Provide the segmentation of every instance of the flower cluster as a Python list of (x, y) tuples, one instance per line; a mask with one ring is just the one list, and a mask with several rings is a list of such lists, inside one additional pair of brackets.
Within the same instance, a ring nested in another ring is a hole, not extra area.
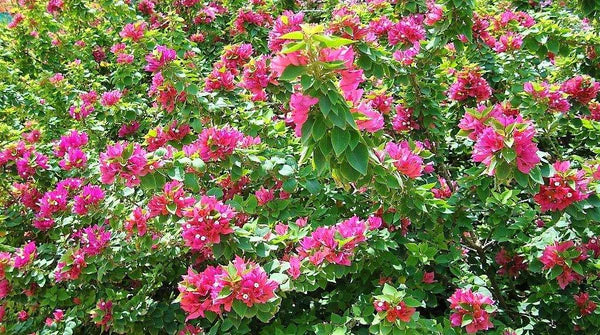
[(242, 79), (240, 83), (241, 87), (251, 92), (253, 101), (265, 101), (267, 97), (264, 89), (271, 83), (275, 81), (267, 64), (267, 57), (263, 55), (256, 59), (252, 60), (243, 66)]
[(543, 212), (550, 211), (560, 211), (565, 209), (574, 203), (585, 199), (589, 197), (587, 186), (590, 181), (588, 177), (586, 179), (584, 170), (578, 170), (570, 169), (570, 162), (559, 162), (554, 162), (553, 166), (555, 171), (554, 175), (549, 178), (545, 184), (540, 187), (540, 191), (534, 196), (534, 200), (540, 205)]
[(268, 44), (269, 50), (275, 53), (281, 51), (282, 47), (287, 41), (279, 38), (288, 33), (301, 30), (300, 24), (303, 24), (304, 14), (305, 13), (301, 12), (296, 14), (290, 11), (284, 11), (275, 21), (272, 30), (270, 30)]
[(177, 58), (177, 54), (175, 50), (169, 48), (163, 45), (158, 45), (152, 52), (145, 57), (147, 64), (144, 69), (149, 72), (157, 73), (161, 71), (166, 65), (173, 61)]
[(192, 156), (197, 153), (203, 161), (220, 161), (229, 157), (238, 146), (245, 147), (261, 143), (260, 142), (260, 138), (256, 137), (247, 136), (235, 129), (228, 126), (221, 128), (207, 128), (203, 130), (196, 141), (183, 147), (183, 149), (187, 156)]
[(330, 227), (319, 227), (308, 236), (303, 238), (300, 242), (300, 246), (297, 249), (301, 260), (302, 259), (308, 258), (311, 263), (318, 266), (325, 262), (347, 266), (351, 265), (351, 258), (354, 254), (354, 250), (358, 245), (366, 240), (365, 234), (368, 228), (368, 224), (355, 216), (349, 219)]
[(295, 126), (295, 133), (298, 137), (302, 136), (302, 128), (303, 124), (307, 121), (310, 110), (310, 108), (318, 103), (319, 99), (298, 92), (291, 94), (290, 100), (291, 120)]
[(139, 236), (145, 236), (147, 229), (147, 222), (149, 218), (150, 220), (150, 215), (147, 210), (139, 207), (136, 207), (131, 214), (129, 218), (125, 221), (124, 226), (125, 230), (128, 232), (128, 236), (132, 236), (136, 230), (138, 235)]
[(94, 105), (97, 101), (98, 97), (97, 93), (94, 91), (88, 91), (90, 92), (82, 93), (79, 95), (81, 102), (80, 104), (71, 106), (69, 109), (69, 113), (72, 118), (76, 120), (82, 120), (89, 116), (95, 109)]
[(169, 113), (174, 111), (176, 102), (182, 102), (186, 101), (187, 97), (186, 93), (184, 91), (178, 92), (173, 83), (169, 81), (165, 81), (162, 72), (158, 72), (153, 75), (152, 84), (149, 89), (148, 94), (149, 97), (155, 97), (157, 103), (165, 110)]
[(230, 206), (224, 204), (212, 196), (202, 196), (200, 200), (192, 207), (188, 208), (183, 214), (186, 220), (182, 225), (183, 230), (182, 235), (186, 245), (193, 250), (201, 250), (210, 244), (220, 243), (222, 235), (226, 235), (233, 232), (231, 225), (236, 213)]
[[(212, 72), (208, 75), (205, 81), (205, 90), (209, 92), (221, 90), (230, 91), (235, 88), (235, 76), (239, 74), (241, 69), (250, 59), (253, 49), (251, 44), (228, 45), (224, 50), (219, 61), (214, 63)], [(257, 80), (259, 81), (259, 86), (263, 87), (265, 73), (256, 72), (256, 77), (249, 79), (251, 76), (249, 72), (250, 68), (246, 74), (246, 80), (244, 85), (248, 85), (253, 86), (256, 90)], [(255, 70), (265, 72), (267, 68), (259, 69)], [(261, 75), (263, 79), (261, 80)]]
[(589, 295), (588, 293), (582, 292), (580, 294), (576, 295), (573, 296), (574, 299), (577, 307), (581, 316), (586, 316), (591, 314), (595, 311), (597, 307), (596, 303), (590, 300)]
[(528, 14), (522, 11), (516, 12), (508, 10), (496, 17), (492, 17), (491, 20), (487, 17), (482, 17), (474, 13), (473, 35), (475, 38), (480, 39), (491, 48), (498, 53), (506, 52), (520, 49), (523, 42), (523, 36), (517, 32), (515, 28), (530, 28), (535, 24), (535, 20)]
[(147, 144), (147, 150), (151, 152), (155, 151), (160, 148), (164, 146), (167, 142), (172, 141), (177, 142), (183, 140), (191, 131), (191, 127), (187, 124), (183, 124), (179, 125), (177, 121), (173, 121), (172, 123), (165, 127), (161, 127), (159, 126), (149, 131), (149, 132), (145, 137), (145, 141)]
[[(54, 190), (48, 191), (40, 198), (36, 208), (37, 210), (33, 225), (40, 230), (48, 230), (54, 226), (53, 214), (67, 210), (70, 198), (74, 197), (75, 193), (83, 186), (83, 180), (76, 178), (68, 178), (59, 182), (56, 186)], [(73, 212), (76, 213), (79, 211), (83, 213), (87, 213), (87, 205), (94, 206), (104, 197), (103, 191), (95, 186), (89, 186), (86, 195), (80, 194), (78, 200), (73, 202)]]
[(385, 318), (388, 322), (393, 323), (399, 320), (403, 322), (409, 322), (416, 311), (416, 309), (412, 307), (408, 307), (404, 301), (401, 301), (394, 305), (391, 304), (385, 301), (375, 300), (373, 304), (376, 312), (383, 314)]
[(481, 330), (487, 330), (494, 327), (490, 320), (490, 315), (495, 309), (493, 300), (489, 297), (480, 293), (472, 292), (471, 289), (457, 289), (448, 300), (450, 303), (450, 307), (453, 312), (450, 318), (451, 323), (453, 327), (461, 327), (466, 326), (465, 329), (469, 334), (475, 333)]
[(438, 176), (438, 182), (441, 186), (438, 188), (432, 188), (431, 191), (433, 194), (435, 198), (442, 199), (446, 199), (452, 196), (453, 190), (456, 190), (457, 186), (458, 186), (456, 182), (453, 181), (449, 184), (453, 186), (452, 187), (451, 189), (446, 180), (446, 179)]
[(68, 135), (61, 136), (60, 142), (56, 145), (54, 153), (57, 157), (62, 158), (59, 164), (61, 168), (68, 171), (74, 168), (83, 168), (87, 162), (87, 155), (82, 151), (81, 147), (85, 146), (88, 142), (88, 135), (84, 132), (80, 132), (76, 130), (72, 130)]
[(101, 181), (105, 184), (112, 184), (117, 176), (125, 180), (125, 184), (129, 187), (139, 185), (140, 181), (139, 177), (146, 175), (149, 169), (148, 162), (145, 151), (138, 143), (130, 144), (126, 142), (119, 142), (111, 146), (107, 146), (106, 151), (100, 154), (100, 163)]
[(574, 281), (580, 282), (584, 277), (572, 269), (574, 265), (588, 258), (585, 246), (580, 246), (576, 247), (574, 241), (566, 241), (564, 242), (555, 242), (554, 244), (546, 246), (542, 254), (539, 259), (544, 266), (544, 270), (550, 270), (556, 267), (560, 267), (562, 270), (556, 279), (561, 289), (563, 289), (570, 283)]
[[(36, 258), (37, 254), (37, 247), (34, 241), (28, 243), (14, 253), (13, 266), (18, 269), (22, 268), (32, 263), (35, 258)], [(4, 269), (2, 272), (4, 273)]]
[(28, 183), (13, 183), (11, 192), (13, 196), (17, 198), (24, 206), (34, 211), (39, 210), (39, 206), (38, 202), (42, 195), (38, 189), (31, 183), (27, 182)]
[(519, 276), (520, 272), (527, 269), (527, 264), (523, 256), (517, 254), (511, 255), (506, 249), (502, 248), (495, 256), (495, 261), (500, 267), (497, 273), (501, 275), (506, 275), (515, 278)]
[(244, 10), (240, 9), (233, 23), (234, 29), (232, 29), (232, 34), (241, 34), (246, 32), (246, 25), (253, 25), (259, 27), (270, 27), (273, 23), (273, 19), (271, 15), (265, 12), (261, 11), (256, 12), (251, 10)]
[(555, 112), (559, 112), (564, 113), (568, 112), (571, 106), (569, 102), (565, 96), (565, 92), (561, 91), (559, 86), (555, 85), (551, 85), (545, 82), (539, 83), (526, 82), (524, 85), (524, 91), (528, 94), (532, 96), (537, 102), (547, 105), (549, 110)]
[(411, 65), (420, 51), (421, 41), (425, 40), (426, 34), (423, 24), (423, 17), (418, 15), (404, 17), (398, 22), (390, 26), (387, 32), (388, 43), (393, 46), (399, 46), (399, 49), (393, 53), (393, 58), (397, 61), (406, 66)]
[(119, 33), (120, 37), (126, 40), (129, 39), (134, 42), (139, 42), (144, 36), (145, 31), (147, 27), (147, 23), (143, 21), (138, 21), (138, 22), (126, 24), (123, 28)]
[(183, 183), (178, 181), (172, 181), (166, 183), (163, 187), (163, 192), (152, 196), (148, 203), (148, 209), (150, 217), (155, 217), (161, 215), (167, 215), (171, 213), (176, 215), (182, 217), (185, 209), (195, 204), (195, 198), (186, 196)]
[(96, 206), (103, 200), (105, 195), (103, 190), (99, 186), (93, 185), (85, 185), (80, 194), (74, 197), (73, 208), (73, 212), (80, 215), (86, 215), (91, 208)]
[(79, 240), (79, 248), (71, 249), (63, 256), (54, 273), (55, 282), (59, 282), (78, 279), (84, 269), (88, 264), (85, 258), (99, 255), (108, 246), (111, 236), (111, 232), (106, 230), (104, 226), (94, 225), (83, 229), (74, 233), (71, 238)]
[(26, 179), (36, 174), (40, 170), (45, 170), (51, 168), (48, 164), (48, 157), (37, 151), (33, 145), (29, 145), (23, 141), (9, 144), (4, 150), (0, 151), (0, 167), (13, 163), (15, 165), (17, 172), (21, 178)]
[(189, 268), (188, 274), (183, 276), (183, 281), (179, 283), (180, 303), (187, 316), (186, 320), (195, 319), (199, 317), (205, 317), (205, 313), (209, 311), (220, 315), (224, 311), (229, 312), (234, 302), (239, 301), (250, 307), (256, 304), (265, 304), (275, 297), (275, 291), (280, 285), (273, 280), (269, 279), (265, 271), (258, 265), (252, 262), (248, 262), (237, 256), (235, 260), (230, 266), (208, 266), (204, 271), (197, 273)]
[(588, 104), (591, 100), (595, 98), (600, 90), (600, 82), (596, 82), (594, 79), (589, 76), (585, 75), (586, 76), (576, 76), (564, 82), (561, 86), (561, 90), (569, 96), (584, 105)]
[(408, 177), (413, 179), (422, 175), (424, 167), (423, 160), (418, 154), (423, 150), (423, 146), (420, 142), (416, 142), (413, 150), (408, 141), (403, 141), (398, 144), (391, 142), (387, 143), (385, 149), (387, 153), (393, 160), (394, 165), (399, 172)]
[[(502, 151), (502, 158), (510, 163), (514, 160), (519, 171), (525, 174), (529, 173), (540, 161), (537, 144), (533, 140), (535, 129), (530, 121), (524, 120), (520, 115), (519, 111), (511, 108), (509, 104), (497, 104), (492, 108), (485, 109), (481, 107), (477, 110), (466, 113), (459, 125), (463, 132), (476, 141), (472, 154), (474, 162), (483, 162), (489, 169), (488, 174), (494, 174), (495, 170), (491, 168), (493, 160), (499, 161), (499, 155)], [(507, 151), (513, 152), (511, 156)]]
[(450, 87), (448, 91), (448, 96), (451, 100), (462, 101), (472, 97), (479, 102), (489, 99), (492, 94), (492, 90), (488, 83), (482, 76), (481, 71), (477, 68), (468, 68), (456, 73), (456, 81)]
[(412, 108), (408, 108), (400, 104), (395, 107), (396, 114), (392, 120), (392, 126), (394, 131), (399, 132), (403, 132), (420, 129), (420, 125), (413, 119), (413, 112), (414, 112)]
[(96, 325), (100, 327), (105, 327), (109, 326), (109, 325), (112, 320), (112, 313), (113, 303), (111, 300), (105, 301), (104, 299), (100, 299), (97, 304), (95, 310), (93, 310), (90, 316)]
[(105, 107), (108, 107), (116, 105), (120, 100), (122, 96), (122, 92), (119, 90), (111, 90), (113, 91), (108, 91), (102, 94), (101, 99), (101, 105)]

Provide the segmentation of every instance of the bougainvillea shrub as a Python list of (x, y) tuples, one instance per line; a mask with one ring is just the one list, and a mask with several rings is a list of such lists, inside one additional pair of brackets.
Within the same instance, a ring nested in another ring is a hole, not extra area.
[(18, 0), (10, 7), (11, 21), (0, 30), (0, 333), (13, 334), (512, 334), (597, 334), (600, 330), (600, 122), (600, 7), (595, 1), (475, 0), (356, 1)]

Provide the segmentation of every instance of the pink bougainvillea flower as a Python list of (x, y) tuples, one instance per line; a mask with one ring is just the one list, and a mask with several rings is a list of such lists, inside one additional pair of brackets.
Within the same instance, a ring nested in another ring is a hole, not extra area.
[(198, 250), (203, 249), (206, 245), (220, 243), (222, 235), (226, 235), (233, 232), (231, 225), (236, 213), (230, 206), (224, 204), (213, 196), (202, 196), (200, 200), (194, 205), (190, 207), (185, 211), (184, 216), (186, 220), (182, 225), (183, 229), (182, 234), (185, 244), (193, 250)]
[(303, 66), (308, 64), (309, 60), (307, 56), (300, 51), (296, 51), (291, 53), (283, 54), (279, 54), (273, 57), (270, 64), (271, 71), (275, 74), (278, 79), (281, 76), (286, 67), (290, 65), (299, 66)]
[(419, 125), (416, 121), (414, 121), (412, 117), (413, 113), (413, 109), (404, 107), (404, 106), (400, 104), (395, 107), (396, 114), (392, 120), (392, 126), (395, 132), (401, 132), (415, 130), (421, 129)]
[(589, 295), (587, 292), (581, 292), (580, 294), (576, 295), (573, 296), (573, 297), (578, 308), (579, 312), (582, 317), (588, 315), (592, 314), (596, 309), (597, 305), (596, 303), (590, 300)]
[[(148, 172), (147, 166), (146, 151), (138, 144), (131, 144), (124, 142), (119, 142), (115, 144), (107, 147), (105, 152), (100, 153), (100, 163), (101, 181), (105, 184), (112, 184), (117, 176), (123, 178), (128, 187), (139, 185), (140, 181), (139, 177), (145, 176)], [(131, 153), (124, 163), (123, 156), (126, 150), (131, 149)]]
[(100, 299), (96, 305), (96, 309), (92, 311), (91, 315), (90, 315), (92, 319), (99, 319), (98, 321), (94, 321), (97, 326), (103, 327), (108, 326), (112, 319), (112, 313), (113, 303), (111, 300), (105, 301), (104, 299)]
[(290, 276), (294, 279), (296, 279), (300, 276), (301, 272), (301, 261), (299, 257), (295, 256), (291, 257), (290, 256), (289, 263), (290, 267), (287, 271)]
[(254, 193), (258, 201), (258, 206), (263, 206), (274, 199), (274, 191), (270, 189), (266, 189), (262, 187)]
[(422, 280), (423, 283), (428, 284), (432, 284), (436, 282), (435, 277), (435, 273), (433, 272), (424, 272)]
[(538, 155), (538, 149), (537, 144), (532, 140), (536, 132), (532, 125), (521, 131), (517, 131), (513, 134), (514, 140), (514, 148), (516, 155), (516, 161), (518, 170), (527, 175), (540, 161), (540, 157)]
[(352, 109), (352, 112), (361, 114), (356, 121), (358, 128), (365, 131), (373, 133), (383, 129), (384, 125), (384, 120), (383, 116), (378, 112), (372, 108), (369, 102), (361, 102), (356, 108)]
[(600, 90), (600, 82), (596, 82), (594, 79), (589, 76), (585, 75), (584, 76), (578, 75), (564, 82), (561, 86), (561, 90), (577, 101), (584, 105), (588, 103), (595, 98)]
[(290, 101), (291, 117), (292, 121), (295, 125), (295, 133), (299, 138), (302, 134), (302, 127), (308, 118), (310, 108), (318, 103), (319, 99), (311, 96), (296, 92), (291, 96)]
[(472, 334), (482, 330), (487, 330), (494, 327), (490, 319), (491, 308), (492, 310), (495, 302), (489, 297), (480, 293), (475, 293), (468, 289), (457, 289), (448, 300), (450, 303), (450, 308), (452, 311), (450, 318), (451, 323), (453, 327), (461, 327), (465, 316), (469, 316), (472, 321), (466, 325), (466, 329), (467, 333)]
[(37, 249), (36, 245), (34, 241), (32, 241), (23, 246), (22, 248), (17, 250), (14, 257), (13, 264), (15, 268), (19, 269), (28, 265), (36, 258), (37, 254)]
[(73, 212), (79, 215), (86, 215), (90, 209), (90, 208), (95, 207), (103, 200), (105, 195), (103, 190), (99, 186), (93, 185), (87, 185), (83, 187), (82, 192), (78, 195), (74, 197)]
[(412, 316), (416, 311), (416, 309), (412, 307), (408, 307), (404, 301), (402, 301), (394, 306), (390, 306), (387, 310), (386, 317), (387, 322), (393, 323), (397, 320), (404, 322), (408, 322), (411, 320)]
[(484, 129), (478, 138), (473, 150), (472, 155), (472, 159), (476, 162), (481, 162), (488, 166), (491, 164), (491, 161), (494, 156), (494, 154), (504, 148), (504, 138), (493, 129), (493, 128), (489, 127)]
[(123, 39), (130, 39), (134, 42), (139, 42), (144, 36), (145, 30), (147, 26), (146, 22), (141, 21), (134, 23), (129, 23), (125, 25), (119, 34)]
[(390, 142), (386, 145), (385, 149), (389, 156), (393, 159), (393, 163), (397, 170), (408, 177), (413, 179), (422, 175), (424, 166), (422, 158), (410, 148), (408, 141), (403, 141), (398, 144)]
[(116, 105), (120, 100), (122, 96), (122, 92), (119, 90), (112, 90), (114, 91), (109, 91), (102, 94), (101, 101), (101, 105), (105, 107), (108, 107)]
[[(311, 263), (315, 265), (319, 265), (326, 261), (330, 263), (348, 266), (351, 265), (351, 258), (357, 245), (366, 240), (365, 233), (367, 229), (366, 223), (360, 220), (356, 216), (331, 227), (319, 227), (308, 236), (302, 239), (298, 248), (299, 255), (301, 259), (308, 258)], [(344, 240), (344, 244), (339, 243)]]
[(270, 75), (270, 70), (266, 63), (268, 57), (262, 56), (257, 59), (249, 62), (244, 67), (242, 78), (240, 85), (241, 87), (246, 89), (252, 93), (252, 101), (262, 101), (266, 100), (266, 94), (264, 89), (268, 86), (272, 79)]
[(207, 128), (203, 130), (196, 141), (191, 144), (184, 147), (184, 152), (189, 156), (197, 153), (202, 160), (209, 162), (223, 160), (230, 156), (237, 147), (242, 144), (244, 137), (242, 133), (233, 128), (228, 126), (221, 128)]
[[(178, 286), (181, 307), (187, 315), (186, 320), (195, 319), (199, 317), (205, 317), (205, 312), (210, 311), (220, 315), (224, 311), (230, 311), (234, 301), (240, 301), (250, 308), (256, 304), (262, 304), (266, 303), (275, 297), (275, 292), (280, 284), (268, 278), (265, 270), (255, 263), (246, 261), (236, 255), (235, 261), (228, 266), (221, 265), (217, 267), (211, 266), (206, 267), (204, 271), (197, 273), (190, 268)], [(220, 293), (223, 292), (230, 292), (226, 295)]]
[(281, 51), (282, 47), (286, 42), (286, 40), (279, 38), (282, 36), (290, 32), (297, 31), (301, 30), (300, 24), (303, 24), (304, 13), (300, 12), (296, 14), (291, 11), (285, 10), (275, 21), (272, 29), (269, 33), (268, 46), (270, 51), (275, 53)]
[(456, 82), (452, 84), (448, 91), (448, 97), (453, 100), (462, 101), (470, 97), (475, 98), (478, 102), (488, 100), (492, 94), (492, 90), (487, 81), (483, 78), (479, 69), (475, 68), (473, 69), (466, 69), (457, 73), (456, 76)]
[(521, 272), (527, 269), (527, 264), (522, 256), (516, 254), (512, 255), (505, 249), (503, 248), (496, 254), (495, 258), (496, 264), (500, 265), (500, 269), (496, 272), (501, 275), (506, 275), (514, 278), (518, 277)]
[(176, 59), (177, 55), (174, 49), (170, 49), (163, 45), (158, 45), (152, 52), (145, 57), (147, 64), (144, 69), (149, 72), (155, 73), (161, 70), (166, 65), (172, 61)]
[[(542, 254), (539, 259), (544, 266), (544, 270), (549, 270), (555, 267), (562, 267), (562, 272), (556, 279), (561, 289), (563, 289), (570, 283), (574, 281), (581, 281), (584, 277), (574, 271), (569, 263), (578, 263), (586, 258), (588, 256), (581, 252), (582, 248), (576, 248), (573, 241), (555, 242), (554, 244), (546, 246)], [(566, 258), (565, 253), (568, 251), (577, 251), (578, 256), (574, 258)]]
[(82, 250), (86, 256), (92, 256), (100, 254), (108, 245), (110, 241), (111, 236), (111, 232), (106, 230), (105, 226), (94, 225), (83, 229), (83, 233), (81, 237)]
[(583, 200), (589, 197), (587, 186), (590, 180), (585, 177), (585, 172), (581, 170), (576, 170), (570, 169), (570, 162), (557, 162), (553, 165), (556, 172), (550, 177), (546, 183), (540, 187), (540, 191), (534, 196), (534, 200), (540, 205), (543, 212), (548, 211), (556, 211), (563, 210), (575, 202)]

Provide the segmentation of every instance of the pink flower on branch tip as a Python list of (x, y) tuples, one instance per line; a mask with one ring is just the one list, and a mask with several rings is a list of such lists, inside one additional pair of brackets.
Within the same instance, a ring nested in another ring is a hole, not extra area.
[(303, 124), (307, 121), (310, 108), (318, 103), (319, 99), (311, 96), (296, 92), (297, 93), (293, 93), (290, 99), (291, 118), (295, 126), (295, 133), (298, 137), (302, 136), (302, 128)]
[(393, 164), (399, 172), (408, 177), (413, 179), (422, 175), (424, 167), (423, 160), (416, 152), (420, 146), (417, 142), (417, 150), (412, 150), (408, 141), (403, 141), (398, 144), (391, 142), (387, 143), (385, 149), (387, 153), (393, 160)]
[(490, 297), (480, 293), (475, 293), (470, 290), (472, 289), (457, 289), (454, 293), (448, 300), (450, 303), (450, 308), (452, 311), (450, 318), (451, 323), (453, 327), (462, 327), (463, 321), (467, 316), (471, 321), (467, 323), (465, 328), (468, 334), (472, 334), (482, 330), (487, 330), (494, 327), (494, 326), (490, 320), (490, 315), (493, 311), (495, 302)]

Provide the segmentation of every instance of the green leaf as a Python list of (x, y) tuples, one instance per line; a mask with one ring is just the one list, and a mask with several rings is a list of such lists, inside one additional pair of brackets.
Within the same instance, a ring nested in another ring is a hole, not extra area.
[(509, 148), (505, 148), (503, 149), (502, 150), (502, 155), (506, 160), (506, 161), (510, 163), (511, 162), (516, 158), (516, 152), (513, 150)]
[(344, 151), (348, 146), (350, 138), (350, 134), (349, 132), (337, 127), (334, 127), (331, 132), (331, 141), (335, 154), (339, 157)]
[(302, 41), (294, 43), (290, 43), (285, 46), (281, 52), (281, 53), (285, 54), (294, 52), (299, 50), (306, 46), (306, 42)]
[(170, 203), (166, 205), (168, 212), (172, 214), (175, 214), (177, 209), (177, 204), (173, 203)]
[(464, 314), (462, 320), (461, 327), (464, 327), (472, 323), (473, 322), (473, 318), (471, 314)]
[(403, 300), (408, 307), (419, 307), (422, 305), (421, 302), (412, 297), (408, 296), (403, 299)]
[(187, 93), (191, 95), (196, 95), (198, 92), (198, 86), (194, 84), (190, 84), (187, 88)]
[(560, 46), (560, 42), (554, 39), (549, 39), (546, 45), (548, 50), (553, 53), (556, 54), (558, 54)]
[(267, 323), (273, 316), (273, 314), (268, 312), (264, 312), (259, 310), (256, 315), (258, 319), (264, 323)]
[(554, 279), (558, 277), (563, 272), (563, 268), (560, 266), (555, 266), (550, 272), (548, 279)]
[(306, 70), (306, 66), (302, 66), (288, 65), (283, 72), (279, 79), (286, 81), (291, 81), (303, 74)]
[(384, 295), (388, 295), (393, 296), (398, 292), (397, 289), (390, 285), (386, 283), (385, 282), (382, 292)]
[(298, 40), (302, 40), (304, 37), (303, 33), (300, 31), (294, 31), (285, 34), (279, 37), (279, 39)]
[(318, 41), (323, 43), (326, 47), (334, 49), (347, 45), (354, 43), (355, 43), (355, 41), (348, 39), (340, 37), (334, 36), (318, 35), (314, 35), (313, 38)]
[(360, 173), (363, 175), (367, 175), (367, 170), (369, 155), (367, 147), (363, 143), (359, 143), (354, 149), (350, 151), (346, 151), (346, 157), (350, 165)]
[(324, 136), (327, 130), (327, 127), (325, 123), (321, 120), (316, 120), (314, 124), (313, 123), (312, 134), (313, 139), (317, 142)]
[(331, 102), (327, 96), (320, 96), (319, 99), (319, 107), (324, 116), (327, 117), (331, 109)]
[(545, 184), (544, 183), (541, 170), (539, 166), (537, 166), (531, 170), (529, 174), (532, 179), (533, 180), (537, 183), (541, 185)]
[(284, 165), (279, 171), (279, 174), (283, 176), (289, 176), (293, 174), (294, 172), (293, 168), (292, 167), (288, 165)]
[(320, 191), (322, 187), (320, 183), (316, 180), (309, 180), (301, 184), (311, 193), (314, 194), (318, 194)]
[(232, 304), (233, 309), (239, 316), (243, 318), (245, 315), (248, 309), (248, 307), (246, 304), (239, 300), (234, 300), (233, 305)]
[(197, 179), (196, 175), (190, 173), (186, 173), (188, 174), (185, 174), (184, 185), (192, 191), (192, 192), (197, 193), (200, 191), (200, 186)]

